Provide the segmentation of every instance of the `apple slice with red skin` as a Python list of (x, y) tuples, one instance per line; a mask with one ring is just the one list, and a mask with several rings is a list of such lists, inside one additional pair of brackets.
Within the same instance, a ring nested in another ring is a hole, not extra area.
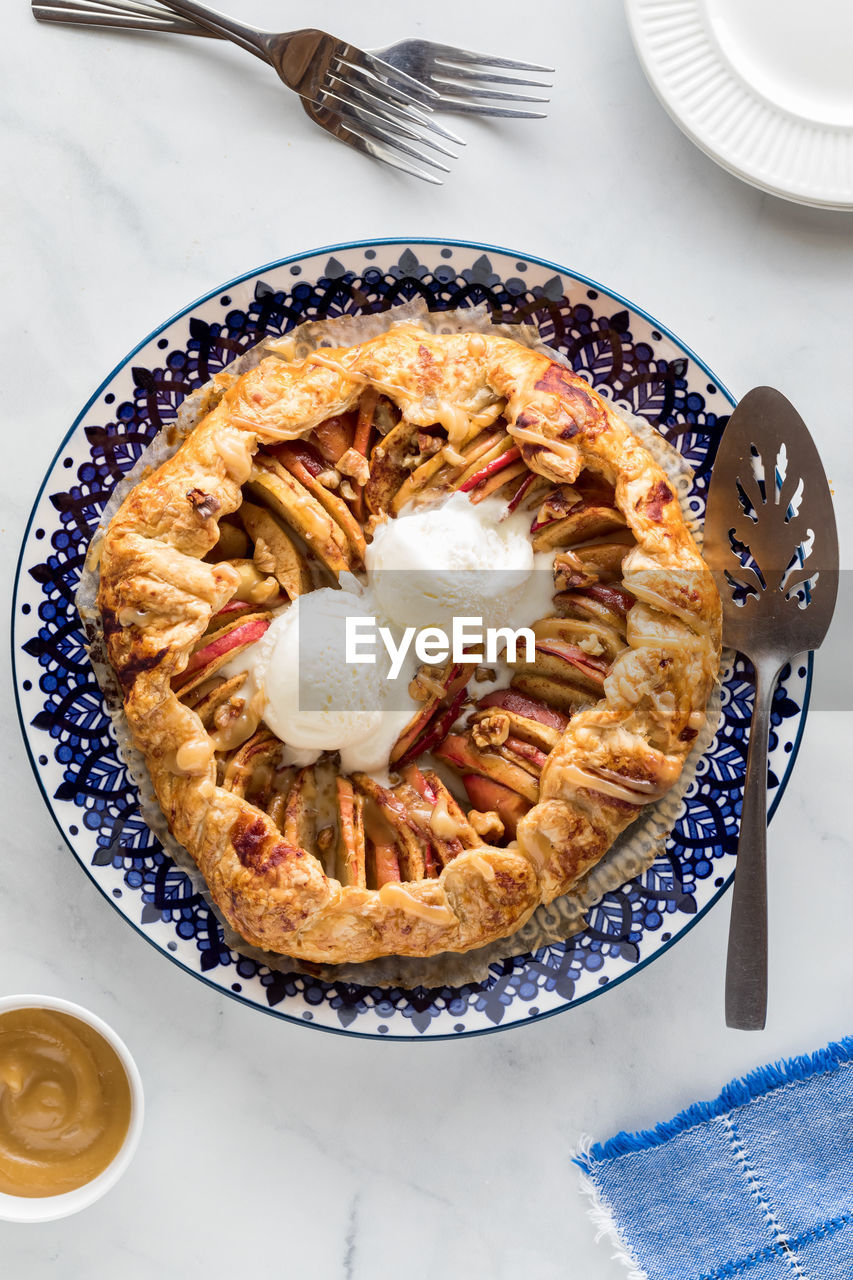
[(588, 586), (582, 589), (581, 594), (599, 602), (625, 617), (635, 602), (635, 598), (624, 588), (613, 585), (600, 583)]
[(593, 693), (577, 684), (565, 683), (535, 667), (531, 667), (526, 670), (516, 673), (512, 681), (513, 686), (532, 698), (547, 700), (551, 707), (564, 711), (569, 717), (582, 708), (595, 705), (600, 695)]
[[(220, 619), (230, 621), (236, 620), (236, 614), (244, 615), (258, 613), (257, 604), (247, 601), (232, 599), (225, 604), (212, 618), (212, 622)], [(264, 601), (264, 609), (271, 610), (278, 608), (288, 603), (287, 597), (282, 594), (269, 601)]]
[(563, 732), (568, 723), (568, 717), (561, 712), (540, 702), (524, 696), (511, 688), (495, 690), (481, 698), (477, 704), (479, 708), (498, 707)]
[(458, 770), (461, 774), (476, 773), (499, 782), (522, 795), (531, 803), (536, 803), (539, 793), (538, 780), (525, 769), (496, 752), (478, 750), (467, 735), (449, 734), (434, 751), (435, 756)]
[(386, 436), (377, 441), (370, 452), (369, 459), (370, 477), (363, 491), (367, 508), (370, 513), (376, 515), (392, 510), (393, 500), (410, 474), (405, 460), (411, 455), (417, 430), (417, 426), (402, 417)]
[(518, 822), (529, 810), (531, 806), (525, 798), (492, 779), (475, 774), (464, 774), (461, 779), (473, 808), (481, 812), (493, 811), (497, 813), (504, 825), (506, 835), (511, 839), (515, 839)]
[(466, 493), (476, 489), (490, 478), (521, 459), (520, 449), (516, 446), (511, 446), (490, 461), (482, 468), (466, 479), (459, 487), (459, 491)]
[(534, 745), (510, 734), (501, 745), (499, 750), (520, 762), (521, 766), (538, 777), (547, 760), (547, 754)]
[[(400, 734), (391, 752), (390, 763), (394, 766), (405, 764), (432, 747), (425, 742), (433, 743), (441, 740), (441, 736), (448, 731), (459, 713), (467, 691), (467, 685), (476, 668), (475, 664), (460, 664), (451, 662), (446, 667), (440, 681), (444, 690), (441, 695), (435, 694), (424, 704)], [(453, 715), (448, 718), (449, 711), (454, 711)]]
[(267, 728), (261, 727), (228, 759), (222, 784), (223, 788), (238, 796), (246, 798), (262, 807), (266, 805), (275, 771), (275, 766), (280, 758), (281, 743)]
[(353, 559), (353, 552), (345, 532), (317, 498), (286, 468), (272, 456), (259, 451), (254, 457), (252, 471), (246, 486), (250, 493), (284, 522), (288, 527), (293, 528), (336, 577), (343, 571), (350, 571), (359, 566), (358, 558)]
[(535, 481), (539, 478), (536, 472), (530, 471), (518, 487), (508, 502), (508, 513), (511, 514), (516, 510)]
[(368, 888), (380, 888), (383, 883), (402, 881), (400, 864), (394, 830), (380, 808), (371, 798), (366, 797), (363, 810), (363, 819), (366, 843), (366, 879)]
[(549, 521), (543, 525), (534, 524), (531, 528), (533, 551), (543, 551), (604, 535), (624, 526), (624, 519), (616, 509), (589, 507), (582, 503), (567, 516)]
[[(587, 687), (591, 687), (596, 690), (603, 690), (604, 680), (609, 672), (609, 666), (590, 656), (577, 646), (557, 639), (543, 639), (536, 642), (535, 648), (536, 654), (548, 659), (553, 659), (566, 664), (582, 677)], [(548, 662), (547, 667), (553, 671), (560, 670)]]
[(317, 852), (316, 847), (316, 827), (318, 786), (314, 768), (309, 766), (299, 770), (287, 796), (282, 832), (285, 842), (295, 847)]
[(417, 758), (422, 755), (434, 750), (436, 746), (442, 742), (460, 714), (467, 695), (467, 685), (463, 685), (449, 705), (437, 709), (438, 713), (431, 716), (425, 727), (402, 754), (397, 755), (399, 742), (391, 756), (391, 764), (397, 767)]
[(555, 614), (560, 617), (582, 621), (611, 628), (624, 640), (626, 632), (626, 616), (619, 610), (609, 607), (600, 600), (579, 591), (575, 590), (570, 592), (561, 592), (555, 595), (553, 599)]
[[(434, 811), (437, 805), (442, 804), (444, 811), (455, 827), (455, 834), (447, 836), (434, 827), (432, 811), (423, 829), (424, 840), (434, 849), (441, 867), (460, 854), (465, 848), (478, 847), (480, 841), (455, 799), (438, 776), (432, 771), (425, 775), (416, 764), (409, 764), (400, 771), (404, 787), (413, 792)], [(403, 789), (399, 792), (403, 799)], [(429, 869), (429, 856), (426, 860)]]
[(527, 463), (520, 459), (519, 461), (483, 481), (471, 494), (470, 501), (475, 505), (501, 490), (506, 485), (518, 479), (528, 471)]
[(410, 763), (400, 770), (401, 778), (417, 792), (419, 796), (433, 807), (437, 802), (438, 796), (429, 783), (424, 775), (416, 764)]
[(179, 694), (186, 693), (197, 684), (207, 679), (233, 656), (257, 642), (264, 635), (270, 624), (269, 616), (255, 616), (247, 619), (239, 619), (236, 623), (217, 633), (191, 655), (184, 671), (173, 682), (173, 686)]
[(332, 466), (351, 448), (355, 429), (355, 416), (352, 412), (328, 418), (312, 430), (308, 438), (315, 445), (324, 462)]

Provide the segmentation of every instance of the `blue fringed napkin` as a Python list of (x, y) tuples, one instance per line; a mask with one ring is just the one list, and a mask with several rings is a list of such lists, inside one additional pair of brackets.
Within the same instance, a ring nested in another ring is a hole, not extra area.
[(593, 1202), (592, 1215), (602, 1234), (610, 1234), (633, 1280), (837, 1280), (853, 1280), (853, 1036), (810, 1056), (766, 1067), (728, 1085), (714, 1102), (697, 1104), (652, 1131), (620, 1134), (605, 1143), (584, 1147), (575, 1158)]

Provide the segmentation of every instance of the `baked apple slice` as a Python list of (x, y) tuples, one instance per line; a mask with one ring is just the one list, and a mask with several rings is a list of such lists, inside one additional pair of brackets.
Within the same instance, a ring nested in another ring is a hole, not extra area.
[(364, 566), (365, 540), (362, 527), (345, 501), (324, 484), (321, 479), (326, 470), (322, 458), (311, 446), (302, 441), (290, 441), (272, 448), (269, 452), (316, 500), (345, 534), (351, 550), (354, 564), (360, 568)]
[(625, 526), (625, 518), (615, 506), (605, 504), (597, 491), (587, 496), (576, 486), (565, 484), (556, 487), (547, 495), (531, 525), (533, 551), (543, 551), (599, 537)]
[(395, 497), (411, 472), (406, 460), (416, 455), (416, 444), (417, 426), (402, 417), (386, 436), (376, 443), (369, 455), (369, 478), (364, 488), (364, 498), (368, 511), (375, 516), (391, 511)]
[(256, 454), (247, 487), (254, 497), (269, 508), (292, 528), (335, 576), (356, 567), (345, 533), (319, 502), (283, 467), (270, 458)]
[(432, 753), (463, 775), (474, 773), (498, 782), (521, 795), (532, 804), (537, 802), (539, 793), (538, 778), (527, 766), (532, 762), (526, 761), (525, 765), (510, 759), (501, 750), (481, 749), (475, 745), (468, 734), (450, 734)]
[(392, 505), (392, 510), (396, 515), (415, 494), (427, 490), (449, 494), (495, 451), (509, 448), (512, 443), (503, 425), (484, 430), (473, 423), (455, 451), (461, 460), (454, 462), (448, 459), (446, 450), (447, 442), (443, 431), (437, 440), (437, 447), (431, 446), (429, 455), (414, 468), (401, 487)]
[(269, 508), (257, 505), (244, 500), (239, 513), (247, 533), (256, 547), (265, 548), (271, 558), (271, 571), (288, 598), (292, 600), (312, 590), (312, 583), (308, 564), (284, 528), (282, 523)]
[(424, 843), (417, 823), (409, 814), (406, 806), (393, 789), (384, 786), (369, 775), (360, 772), (352, 774), (352, 782), (373, 804), (392, 831), (397, 852), (402, 880), (419, 880), (425, 878), (426, 866)]
[(336, 864), (336, 877), (343, 884), (366, 888), (366, 849), (363, 811), (365, 800), (364, 796), (356, 791), (348, 778), (339, 776), (335, 779), (339, 825)]
[(402, 878), (396, 838), (394, 831), (383, 815), (381, 809), (369, 798), (365, 798), (363, 816), (366, 844), (366, 877), (368, 888), (379, 888), (386, 883), (400, 882)]
[(174, 679), (173, 688), (182, 697), (212, 676), (227, 662), (261, 638), (270, 625), (271, 615), (267, 613), (257, 613), (247, 616), (238, 617), (236, 621), (227, 622), (215, 632), (204, 636), (191, 655), (183, 672)]
[(223, 788), (265, 810), (273, 790), (277, 771), (281, 758), (281, 741), (263, 726), (231, 756), (225, 765), (221, 784)]
[(525, 797), (494, 780), (477, 774), (464, 774), (461, 779), (473, 808), (481, 813), (496, 812), (503, 824), (506, 835), (510, 840), (515, 838), (518, 822), (530, 810), (531, 804)]
[(437, 676), (428, 675), (422, 667), (414, 683), (420, 683), (428, 695), (423, 705), (399, 736), (391, 752), (390, 763), (392, 767), (402, 765), (433, 749), (444, 737), (460, 714), (467, 692), (467, 686), (476, 668), (476, 664), (460, 664), (449, 662)]

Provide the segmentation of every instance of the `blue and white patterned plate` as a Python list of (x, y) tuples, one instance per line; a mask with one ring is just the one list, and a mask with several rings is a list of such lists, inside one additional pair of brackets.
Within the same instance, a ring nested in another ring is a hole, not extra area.
[[(469, 243), (395, 240), (337, 246), (272, 263), (202, 298), (152, 333), (108, 376), (72, 425), (42, 485), (25, 534), (15, 588), (13, 639), (16, 693), (23, 732), (41, 790), (63, 837), (94, 883), (139, 933), (186, 970), (229, 995), (285, 1019), (328, 1030), (395, 1039), (474, 1034), (509, 1027), (571, 1008), (635, 973), (679, 938), (722, 894), (733, 874), (752, 693), (749, 667), (739, 661), (723, 692), (723, 719), (690, 789), (664, 853), (643, 876), (602, 900), (583, 935), (492, 965), (488, 980), (455, 988), (379, 989), (272, 971), (225, 946), (219, 922), (143, 823), (86, 655), (73, 599), (85, 550), (111, 490), (188, 393), (265, 335), (278, 335), (308, 319), (378, 311), (420, 295), (433, 310), (488, 304), (498, 318), (524, 318), (537, 324), (545, 341), (565, 353), (577, 371), (663, 431), (696, 468), (694, 507), (702, 513), (712, 461), (733, 400), (700, 360), (659, 323), (595, 283), (540, 259)], [(792, 769), (807, 707), (811, 668), (807, 663), (785, 672), (774, 701), (770, 759), (771, 800), (776, 806)]]

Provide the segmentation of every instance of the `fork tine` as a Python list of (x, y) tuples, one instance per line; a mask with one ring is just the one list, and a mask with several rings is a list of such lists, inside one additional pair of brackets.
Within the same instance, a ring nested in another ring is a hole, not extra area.
[(474, 102), (442, 95), (441, 102), (441, 110), (456, 114), (466, 114), (511, 119), (546, 119), (548, 113), (490, 106), (478, 100)]
[[(392, 134), (387, 133), (388, 122), (361, 106), (330, 92), (324, 91), (324, 101), (319, 104), (325, 107), (334, 104), (331, 109), (336, 110), (349, 129), (357, 125), (360, 131), (368, 133), (376, 140), (444, 173), (449, 173), (450, 169), (439, 158), (425, 154), (409, 144), (396, 130)], [(423, 141), (418, 136), (414, 135), (414, 140)]]
[(330, 73), (331, 77), (343, 83), (351, 83), (354, 77), (360, 77), (362, 83), (358, 87), (366, 92), (370, 91), (377, 100), (381, 100), (389, 107), (393, 104), (424, 127), (453, 143), (461, 146), (466, 144), (463, 139), (437, 122), (432, 115), (432, 106), (424, 102), (416, 102), (405, 95), (395, 95), (393, 87), (385, 84), (369, 70), (349, 64), (344, 64), (347, 75), (339, 75), (334, 70)]
[[(303, 108), (312, 120), (326, 129), (337, 139), (359, 151), (391, 167), (435, 185), (442, 185), (443, 180), (438, 174), (420, 169), (411, 164), (400, 155), (381, 146), (373, 136), (366, 132), (362, 132), (358, 124), (346, 122), (336, 114), (333, 121), (329, 120), (329, 108), (322, 108), (311, 100), (302, 98)], [(316, 114), (319, 109), (324, 118), (319, 118)]]
[(332, 75), (330, 79), (330, 91), (340, 100), (354, 100), (362, 107), (387, 123), (394, 126), (404, 135), (413, 138), (454, 159), (458, 158), (457, 154), (429, 136), (417, 133), (412, 126), (418, 125), (441, 136), (446, 132), (436, 128), (432, 120), (418, 112), (406, 110), (394, 102), (388, 102), (373, 94), (361, 86)]
[(468, 65), (477, 65), (485, 67), (541, 73), (554, 74), (555, 68), (550, 66), (506, 59), (484, 54), (447, 45), (431, 44), (431, 51), (435, 58)]
[[(395, 102), (385, 102), (357, 85), (341, 81), (337, 77), (332, 77), (331, 91), (338, 101), (345, 101), (358, 106), (386, 124), (403, 137), (412, 138), (417, 142), (421, 142), (453, 160), (457, 160), (457, 154), (428, 134), (418, 133), (412, 125), (421, 124), (420, 120), (400, 110)], [(423, 124), (423, 128), (431, 128), (429, 120)], [(324, 87), (321, 93), (327, 92)]]
[(435, 185), (443, 185), (443, 179), (438, 176), (419, 169), (392, 153), (377, 145), (375, 141), (367, 135), (362, 136), (352, 129), (348, 129), (350, 137), (344, 138), (339, 135), (340, 140), (346, 141), (357, 149), (391, 167)]
[(448, 95), (460, 100), (471, 102), (485, 100), (530, 103), (548, 103), (551, 98), (520, 94), (514, 94), (466, 86), (465, 82), (457, 83), (442, 76), (433, 76), (433, 82), (445, 88)]
[(501, 84), (513, 87), (524, 87), (549, 89), (553, 87), (552, 83), (539, 80), (525, 79), (513, 76), (497, 75), (479, 71), (468, 65), (458, 68), (450, 62), (439, 59), (436, 63), (436, 69), (438, 73), (456, 78), (467, 84)]

